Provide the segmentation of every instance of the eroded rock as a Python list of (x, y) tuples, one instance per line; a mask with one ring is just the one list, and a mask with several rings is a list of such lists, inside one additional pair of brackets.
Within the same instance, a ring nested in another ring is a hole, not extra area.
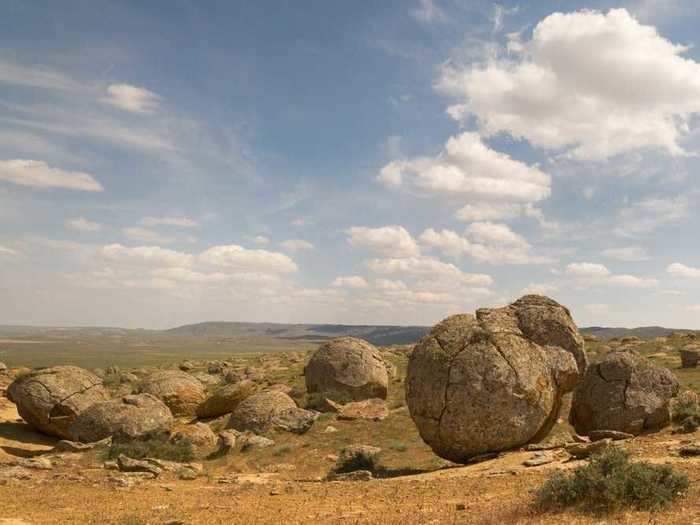
[(224, 385), (216, 390), (203, 402), (197, 408), (196, 413), (199, 418), (208, 418), (217, 417), (234, 411), (242, 401), (257, 391), (257, 385), (253, 382), (249, 380), (243, 380), (236, 383)]
[(411, 415), (423, 439), (437, 455), (455, 462), (465, 463), (473, 456), (510, 449), (541, 439), (546, 436), (558, 417), (563, 395), (573, 389), (580, 376), (578, 368), (587, 366), (582, 340), (566, 308), (546, 297), (529, 295), (503, 308), (477, 310), (476, 317), (468, 314), (454, 315), (442, 321), (416, 346), (409, 359), (406, 383), (406, 400)]
[(139, 392), (151, 394), (162, 400), (170, 409), (174, 416), (194, 416), (197, 408), (205, 400), (205, 393), (202, 383), (190, 374), (179, 370), (163, 370), (151, 374), (144, 378), (139, 386)]

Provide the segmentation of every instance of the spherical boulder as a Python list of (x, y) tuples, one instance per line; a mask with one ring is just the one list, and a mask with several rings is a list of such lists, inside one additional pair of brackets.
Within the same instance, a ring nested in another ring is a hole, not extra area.
[(219, 448), (219, 438), (207, 424), (203, 423), (196, 423), (194, 424), (182, 425), (173, 430), (170, 441), (176, 444), (185, 442), (191, 446), (194, 456), (200, 459), (205, 458), (216, 452)]
[(260, 434), (276, 429), (299, 433), (304, 433), (309, 429), (315, 419), (315, 413), (299, 408), (291, 397), (280, 391), (271, 390), (258, 393), (248, 397), (240, 403), (229, 419), (229, 427), (239, 431), (250, 431)]
[(111, 436), (116, 441), (142, 440), (163, 435), (168, 431), (173, 421), (173, 417), (169, 408), (158, 398), (150, 394), (139, 394), (137, 395), (128, 395), (93, 405), (81, 413), (72, 424), (69, 429), (71, 439), (85, 443), (96, 442)]
[(200, 381), (188, 373), (178, 370), (163, 370), (151, 374), (144, 378), (139, 386), (139, 392), (151, 394), (162, 400), (170, 409), (174, 416), (194, 416), (197, 408), (206, 397), (203, 385)]
[[(423, 439), (438, 456), (457, 462), (464, 462), (476, 455), (514, 448), (545, 437), (558, 417), (563, 395), (573, 389), (580, 376), (577, 360), (584, 366), (583, 343), (567, 310), (550, 299), (538, 296), (527, 296), (504, 308), (481, 309), (476, 312), (476, 317), (469, 314), (454, 315), (437, 324), (416, 346), (409, 358), (406, 382), (406, 398), (409, 411)], [(549, 331), (538, 325), (538, 320), (549, 327)]]
[(199, 418), (209, 418), (216, 417), (233, 412), (242, 401), (253, 394), (257, 389), (257, 385), (253, 382), (249, 380), (243, 380), (236, 383), (224, 385), (216, 390), (203, 402), (197, 408), (196, 413)]
[(636, 435), (644, 431), (662, 428), (670, 424), (670, 400), (678, 393), (679, 383), (673, 374), (668, 370), (631, 351), (620, 350), (609, 353), (600, 362), (590, 366), (583, 379), (574, 392), (570, 417), (570, 421), (578, 433), (585, 434), (595, 430), (614, 430)]
[(56, 367), (34, 370), (18, 377), (8, 386), (7, 397), (17, 405), (18, 412), (24, 420), (42, 433), (67, 439), (71, 439), (69, 428), (78, 415), (93, 404), (109, 399), (109, 394), (99, 377), (89, 371), (73, 366), (56, 366)]
[(348, 400), (362, 400), (372, 398), (386, 399), (388, 386), (388, 376), (386, 364), (377, 349), (369, 343), (361, 339), (350, 337), (341, 337), (322, 344), (315, 352), (306, 366), (304, 372), (307, 390), (310, 393), (318, 393), (332, 396), (335, 393), (341, 394)]

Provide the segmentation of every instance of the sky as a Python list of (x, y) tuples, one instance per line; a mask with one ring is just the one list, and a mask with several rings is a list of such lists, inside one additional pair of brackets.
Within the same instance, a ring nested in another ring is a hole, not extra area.
[(544, 293), (569, 307), (578, 325), (700, 327), (700, 250), (698, 246), (700, 142), (700, 15), (691, 0), (547, 1), (410, 0), (374, 2), (282, 1), (196, 1), (4, 0), (0, 12), (0, 324), (103, 326), (161, 328), (212, 320), (319, 323), (429, 325), (451, 314), (505, 304), (526, 293)]

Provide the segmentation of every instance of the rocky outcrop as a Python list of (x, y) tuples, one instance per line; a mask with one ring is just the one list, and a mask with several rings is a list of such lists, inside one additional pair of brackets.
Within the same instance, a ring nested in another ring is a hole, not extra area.
[(150, 394), (126, 395), (109, 401), (94, 404), (79, 415), (69, 428), (71, 439), (85, 443), (96, 442), (111, 436), (116, 441), (142, 440), (165, 434), (173, 422), (173, 417), (170, 410), (161, 400)]
[(372, 398), (386, 399), (388, 386), (388, 374), (386, 364), (377, 349), (372, 345), (363, 340), (351, 337), (341, 337), (328, 342), (321, 345), (311, 358), (304, 371), (307, 389), (308, 393), (319, 393), (332, 398), (334, 394), (340, 394), (349, 400), (360, 400)]
[(216, 417), (233, 412), (242, 401), (257, 391), (257, 385), (253, 382), (249, 380), (244, 380), (236, 383), (224, 385), (216, 390), (203, 402), (197, 408), (196, 415), (201, 418), (209, 418)]
[(100, 378), (87, 370), (72, 366), (59, 366), (32, 371), (19, 377), (8, 386), (7, 397), (16, 404), (19, 414), (24, 420), (42, 433), (63, 438), (70, 439), (69, 427), (81, 413), (93, 404), (109, 399), (109, 395)]
[(680, 355), (682, 364), (682, 368), (693, 368), (697, 367), (700, 360), (700, 346), (696, 345), (688, 345), (680, 350)]
[(583, 380), (574, 392), (570, 417), (570, 421), (579, 434), (586, 434), (594, 430), (615, 430), (637, 435), (644, 431), (662, 428), (670, 423), (670, 399), (678, 393), (679, 383), (670, 371), (655, 364), (631, 351), (615, 351), (604, 357), (600, 362), (590, 366)]
[(284, 393), (272, 390), (252, 395), (239, 404), (235, 411), (231, 415), (229, 422), (229, 427), (239, 431), (250, 431), (261, 434), (277, 429), (300, 433), (306, 432), (314, 422), (315, 416), (313, 412), (299, 408), (291, 397)]
[(409, 359), (406, 383), (406, 400), (411, 415), (424, 441), (441, 457), (457, 462), (465, 462), (474, 456), (514, 448), (545, 437), (558, 417), (563, 395), (573, 389), (580, 376), (579, 367), (586, 368), (583, 342), (566, 308), (546, 297), (529, 295), (503, 308), (477, 310), (476, 317), (468, 314), (454, 315), (442, 321), (416, 346)]
[(170, 441), (177, 444), (184, 442), (190, 444), (195, 457), (200, 458), (205, 458), (216, 452), (220, 446), (218, 437), (206, 423), (196, 423), (195, 424), (183, 425), (173, 430)]
[(138, 388), (139, 392), (151, 394), (162, 400), (170, 409), (174, 416), (194, 416), (197, 408), (205, 399), (205, 392), (201, 382), (188, 373), (178, 370), (162, 370), (154, 373), (144, 378)]

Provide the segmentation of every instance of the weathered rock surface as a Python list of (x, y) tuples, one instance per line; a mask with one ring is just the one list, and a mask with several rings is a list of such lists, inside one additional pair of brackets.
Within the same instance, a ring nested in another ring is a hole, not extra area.
[(386, 365), (379, 352), (374, 346), (363, 340), (351, 337), (341, 337), (328, 342), (321, 345), (311, 358), (304, 371), (307, 389), (308, 393), (316, 393), (327, 394), (339, 393), (353, 400), (361, 400), (371, 398), (387, 399), (388, 375)]
[(217, 417), (229, 413), (233, 412), (242, 401), (257, 391), (257, 385), (253, 382), (249, 380), (244, 380), (236, 383), (225, 385), (219, 388), (202, 403), (197, 408), (196, 413), (198, 417), (203, 418)]
[(348, 403), (337, 407), (338, 419), (343, 420), (352, 420), (363, 419), (377, 421), (383, 420), (389, 415), (389, 411), (385, 401), (381, 399), (374, 398), (366, 400)]
[(121, 453), (117, 459), (117, 464), (120, 471), (125, 472), (142, 472), (149, 473), (156, 477), (162, 472), (162, 469), (148, 461), (144, 460), (139, 460), (130, 458)]
[(20, 416), (28, 423), (41, 432), (50, 435), (71, 439), (68, 429), (79, 414), (92, 405), (109, 399), (108, 391), (104, 387), (99, 377), (84, 369), (72, 366), (59, 366), (32, 371), (19, 377), (8, 386), (7, 397), (16, 404)]
[(261, 434), (272, 430), (275, 426), (275, 418), (289, 410), (298, 408), (293, 399), (286, 394), (278, 391), (266, 391), (250, 396), (240, 403), (229, 419), (229, 428), (233, 428), (239, 431), (250, 431)]
[(669, 402), (678, 393), (679, 383), (671, 372), (630, 351), (616, 351), (609, 354), (599, 362), (589, 368), (583, 380), (575, 390), (569, 419), (579, 434), (586, 434), (594, 430), (615, 430), (635, 435), (648, 430), (656, 430), (667, 426), (670, 422)]
[(194, 424), (184, 425), (180, 426), (173, 430), (170, 440), (174, 443), (187, 442), (191, 444), (194, 455), (198, 458), (205, 458), (216, 452), (219, 448), (219, 438), (206, 423), (196, 423)]
[(609, 438), (604, 439), (589, 443), (573, 443), (566, 446), (565, 450), (574, 457), (578, 459), (588, 458), (593, 455), (598, 454), (610, 447), (613, 446), (613, 440)]
[(271, 421), (271, 426), (278, 430), (282, 430), (298, 434), (304, 434), (311, 428), (319, 413), (297, 407), (293, 407), (282, 411), (272, 416)]
[(680, 350), (680, 355), (683, 368), (693, 368), (697, 367), (700, 360), (700, 346), (696, 345), (688, 345)]
[(69, 432), (73, 440), (88, 443), (95, 442), (110, 437), (117, 441), (125, 441), (137, 439), (145, 439), (166, 433), (174, 420), (170, 410), (161, 400), (150, 394), (125, 395), (120, 398), (95, 404), (90, 407), (79, 415), (70, 427)]
[(545, 437), (558, 417), (563, 395), (572, 390), (580, 377), (579, 368), (587, 366), (582, 340), (566, 308), (546, 297), (529, 295), (504, 308), (478, 310), (475, 317), (468, 314), (451, 316), (439, 323), (415, 348), (409, 359), (406, 383), (406, 400), (411, 415), (424, 441), (441, 457), (463, 463), (473, 456), (517, 447)]
[(205, 393), (202, 383), (190, 374), (177, 370), (166, 370), (156, 372), (144, 378), (139, 386), (139, 392), (151, 394), (162, 400), (170, 409), (174, 416), (191, 416), (195, 415), (197, 407), (205, 400)]

